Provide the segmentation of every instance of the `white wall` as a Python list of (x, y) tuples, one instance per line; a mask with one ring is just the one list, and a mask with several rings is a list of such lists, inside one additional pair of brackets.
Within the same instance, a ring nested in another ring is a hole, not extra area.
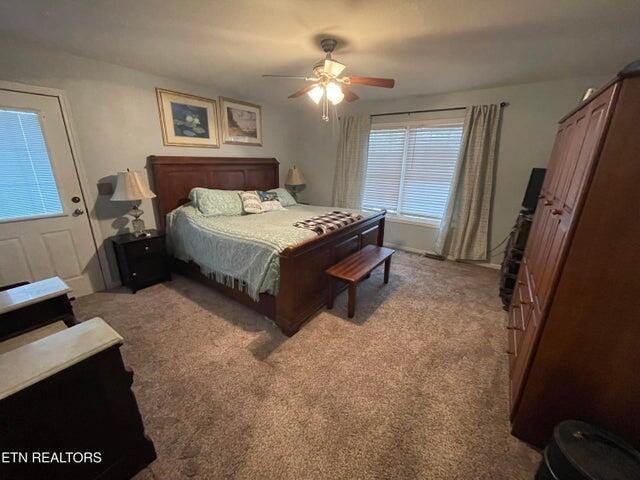
[[(342, 109), (341, 114), (350, 113), (371, 114), (494, 103), (505, 101), (510, 103), (504, 110), (498, 156), (492, 220), (491, 246), (496, 246), (509, 232), (519, 210), (531, 169), (535, 167), (546, 167), (550, 153), (558, 119), (578, 104), (584, 91), (589, 87), (598, 87), (613, 75), (582, 78), (576, 78), (445, 94), (380, 101), (361, 101)], [(306, 133), (298, 147), (302, 149), (297, 161), (307, 180), (307, 188), (300, 197), (310, 203), (330, 205), (338, 135), (337, 123), (328, 124), (321, 122), (319, 114), (310, 103), (308, 112), (299, 125)], [(389, 222), (385, 231), (385, 240), (412, 250), (429, 251), (433, 249), (436, 232), (434, 228)], [(500, 247), (492, 257), (491, 262), (497, 263), (501, 262), (502, 252)]]
[[(160, 87), (215, 99), (226, 93), (209, 87), (156, 76), (130, 69), (0, 37), (0, 80), (10, 81), (61, 89), (65, 91), (72, 115), (74, 131), (79, 144), (80, 158), (85, 167), (91, 192), (84, 192), (91, 214), (99, 219), (100, 230), (105, 241), (123, 227), (123, 215), (129, 208), (126, 204), (109, 202), (109, 197), (97, 195), (97, 184), (102, 181), (109, 181), (116, 172), (126, 169), (144, 169), (148, 155), (161, 154), (204, 156), (240, 156), (274, 157), (279, 160), (281, 183), (285, 178), (293, 156), (292, 127), (294, 123), (282, 108), (264, 104), (257, 97), (240, 99), (261, 104), (263, 113), (264, 147), (246, 147), (222, 144), (220, 149), (163, 146), (156, 101), (155, 88)], [(156, 225), (151, 201), (145, 201), (141, 207), (147, 212), (143, 217), (148, 228)], [(108, 247), (107, 251), (110, 259), (107, 280), (110, 286), (120, 281)], [(215, 79), (216, 72), (211, 72), (211, 78)]]

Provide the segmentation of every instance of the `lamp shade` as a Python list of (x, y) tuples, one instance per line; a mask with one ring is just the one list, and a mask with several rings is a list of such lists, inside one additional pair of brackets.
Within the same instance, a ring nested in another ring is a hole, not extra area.
[(289, 169), (287, 177), (284, 185), (294, 186), (305, 185), (306, 182), (300, 170), (299, 171), (295, 165)]
[(111, 198), (112, 201), (129, 201), (147, 199), (157, 197), (143, 182), (141, 172), (127, 170), (126, 172), (118, 172), (117, 177), (117, 182), (115, 190)]

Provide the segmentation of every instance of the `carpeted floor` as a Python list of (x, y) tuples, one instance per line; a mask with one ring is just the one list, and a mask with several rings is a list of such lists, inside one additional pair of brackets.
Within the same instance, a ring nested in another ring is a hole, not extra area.
[(346, 317), (346, 294), (340, 296), (333, 311), (322, 311), (290, 339), (282, 335), (269, 320), (199, 284), (180, 277), (133, 294), (123, 289), (95, 294), (77, 300), (73, 308), (82, 320), (100, 315), (124, 337), (123, 359), (135, 372), (134, 388), (148, 433), (155, 443), (159, 458), (136, 479), (225, 478), (248, 479), (532, 479), (540, 455), (509, 435), (504, 319), (497, 295), (497, 272), (475, 266), (437, 261), (398, 251), (393, 259), (390, 285), (382, 286), (382, 268), (360, 286), (356, 316), (352, 321)]

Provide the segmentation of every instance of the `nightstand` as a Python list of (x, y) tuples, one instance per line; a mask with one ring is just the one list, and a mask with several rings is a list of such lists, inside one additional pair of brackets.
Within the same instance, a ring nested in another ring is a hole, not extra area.
[(111, 239), (114, 247), (122, 284), (129, 287), (133, 292), (160, 282), (172, 279), (165, 247), (164, 234), (154, 230), (147, 230), (150, 236), (142, 237), (137, 237), (129, 233), (116, 236)]

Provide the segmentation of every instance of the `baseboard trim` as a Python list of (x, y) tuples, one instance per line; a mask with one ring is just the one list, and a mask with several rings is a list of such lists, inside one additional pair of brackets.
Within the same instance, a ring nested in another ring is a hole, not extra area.
[[(384, 246), (395, 249), (417, 254), (423, 255), (429, 258), (439, 260), (447, 260), (436, 253), (432, 251), (425, 250), (409, 247), (399, 244), (389, 242), (385, 242)], [(478, 266), (495, 270), (500, 270), (502, 265), (488, 262), (468, 262), (464, 261), (460, 263), (464, 263)]]
[(460, 262), (472, 265), (478, 266), (495, 270), (499, 270), (501, 269), (501, 265), (487, 262), (483, 262), (465, 261)]
[(385, 241), (384, 246), (395, 249), (405, 251), (410, 253), (414, 253), (422, 255), (428, 254), (432, 254), (435, 255), (435, 253), (424, 250), (414, 248), (405, 246), (400, 244), (386, 242)]

